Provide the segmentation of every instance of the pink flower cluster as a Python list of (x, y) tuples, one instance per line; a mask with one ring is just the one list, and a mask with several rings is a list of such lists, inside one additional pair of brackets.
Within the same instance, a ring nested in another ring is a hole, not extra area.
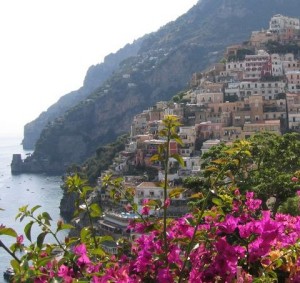
[(178, 282), (178, 278), (184, 278), (183, 282), (252, 282), (254, 278), (260, 277), (262, 273), (266, 271), (285, 272), (289, 282), (299, 282), (300, 276), (300, 254), (298, 245), (300, 237), (300, 217), (293, 217), (289, 215), (277, 214), (273, 219), (269, 211), (261, 211), (261, 201), (254, 198), (254, 194), (249, 192), (244, 198), (237, 190), (233, 199), (231, 212), (224, 215), (215, 207), (211, 208), (200, 220), (197, 215), (189, 214), (181, 218), (168, 221), (167, 230), (167, 254), (165, 254), (164, 240), (162, 233), (162, 221), (154, 221), (149, 218), (147, 222), (133, 222), (130, 228), (141, 234), (132, 244), (130, 254), (112, 257), (110, 262), (93, 262), (91, 252), (87, 250), (84, 244), (79, 245), (73, 250), (77, 263), (76, 268), (62, 264), (58, 267), (56, 271), (51, 273), (52, 277), (61, 278), (66, 282), (72, 282), (72, 278), (87, 278), (95, 283), (114, 282), (123, 283), (152, 282), (165, 283)]

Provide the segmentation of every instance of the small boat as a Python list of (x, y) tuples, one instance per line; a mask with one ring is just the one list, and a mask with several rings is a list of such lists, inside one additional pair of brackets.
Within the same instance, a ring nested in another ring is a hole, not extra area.
[(8, 280), (6, 281), (10, 281), (12, 280), (14, 275), (15, 275), (14, 270), (10, 267), (8, 267), (3, 273), (4, 279)]

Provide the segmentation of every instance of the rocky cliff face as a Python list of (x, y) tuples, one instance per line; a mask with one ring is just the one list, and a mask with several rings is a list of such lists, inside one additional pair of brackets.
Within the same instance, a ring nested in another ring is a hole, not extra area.
[(159, 30), (140, 39), (138, 52), (122, 61), (112, 75), (73, 108), (69, 108), (65, 114), (49, 123), (43, 130), (36, 144), (35, 151), (28, 163), (33, 161), (40, 162), (44, 172), (63, 172), (67, 166), (73, 163), (80, 163), (93, 154), (98, 146), (113, 141), (118, 135), (129, 131), (133, 116), (161, 100), (168, 100), (179, 91), (187, 87), (188, 82), (194, 72), (201, 70), (220, 59), (226, 46), (248, 40), (251, 31), (268, 27), (269, 20), (275, 14), (280, 13), (290, 16), (297, 16), (300, 6), (300, 0), (233, 0), (202, 0), (187, 13)]
[(39, 138), (42, 131), (47, 124), (53, 122), (57, 118), (64, 115), (66, 111), (77, 105), (81, 101), (83, 100), (100, 86), (119, 66), (120, 62), (131, 56), (135, 56), (140, 48), (141, 40), (137, 40), (129, 46), (129, 44), (122, 48), (117, 53), (106, 56), (103, 63), (91, 66), (88, 70), (85, 77), (84, 82), (82, 87), (75, 91), (73, 91), (61, 97), (56, 103), (49, 107), (47, 111), (41, 113), (35, 120), (28, 123), (24, 126), (24, 137), (22, 143), (24, 149), (34, 149), (36, 143)]

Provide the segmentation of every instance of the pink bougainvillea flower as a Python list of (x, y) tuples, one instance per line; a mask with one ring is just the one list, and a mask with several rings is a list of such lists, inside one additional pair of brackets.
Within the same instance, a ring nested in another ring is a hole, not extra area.
[(296, 177), (294, 175), (291, 179), (292, 182), (298, 182), (300, 180)]
[(86, 255), (87, 252), (85, 244), (81, 244), (77, 246), (74, 248), (74, 251), (77, 256), (78, 255)]
[(24, 236), (22, 235), (18, 236), (17, 237), (17, 244), (21, 245), (22, 244), (24, 240)]
[(174, 280), (169, 268), (162, 268), (158, 270), (157, 282), (160, 283), (173, 283), (174, 281)]
[(149, 215), (150, 209), (150, 207), (145, 205), (146, 206), (143, 206), (141, 213), (143, 215)]
[(77, 260), (78, 265), (83, 266), (81, 265), (85, 265), (91, 263), (90, 259), (89, 258), (86, 254), (82, 254), (84, 255), (80, 256)]
[(229, 234), (233, 233), (237, 227), (237, 226), (239, 219), (234, 217), (231, 215), (226, 215), (225, 220), (221, 223), (218, 225), (221, 232), (223, 232)]
[(58, 272), (58, 276), (61, 277), (66, 277), (68, 275), (69, 269), (67, 266), (63, 265), (62, 264), (59, 268)]
[(246, 199), (247, 199), (245, 203), (246, 206), (250, 212), (254, 212), (260, 208), (262, 201), (258, 199), (254, 199), (254, 193), (252, 192), (247, 192), (246, 195)]
[(166, 206), (164, 207), (169, 207), (171, 203), (170, 197), (169, 199), (168, 197), (165, 201), (164, 205)]

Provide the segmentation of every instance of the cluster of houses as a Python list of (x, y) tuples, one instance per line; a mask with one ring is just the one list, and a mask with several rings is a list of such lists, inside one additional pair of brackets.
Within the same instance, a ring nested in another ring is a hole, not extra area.
[[(281, 15), (275, 15), (270, 21), (269, 29), (252, 33), (249, 42), (243, 45), (235, 45), (227, 48), (223, 62), (216, 64), (204, 72), (194, 74), (190, 82), (191, 88), (176, 102), (159, 102), (154, 106), (135, 116), (131, 126), (130, 139), (124, 151), (120, 152), (111, 167), (110, 171), (113, 175), (124, 176), (132, 166), (151, 166), (156, 168), (158, 173), (155, 180), (148, 180), (146, 176), (126, 176), (126, 185), (133, 187), (135, 191), (135, 203), (141, 207), (145, 199), (163, 199), (162, 188), (157, 184), (164, 179), (164, 173), (160, 162), (151, 162), (151, 156), (156, 153), (159, 145), (165, 142), (157, 134), (163, 126), (162, 119), (167, 115), (175, 115), (179, 117), (182, 124), (177, 130), (184, 145), (178, 145), (175, 141), (171, 141), (170, 148), (170, 153), (178, 153), (183, 157), (185, 166), (181, 167), (176, 160), (171, 158), (169, 162), (170, 171), (168, 176), (171, 190), (176, 181), (199, 173), (201, 169), (201, 155), (220, 142), (232, 142), (237, 139), (247, 138), (258, 132), (266, 131), (281, 134), (291, 130), (300, 131), (300, 59), (293, 53), (268, 53), (265, 47), (267, 43), (273, 41), (282, 44), (293, 43), (300, 47), (300, 24), (299, 19), (286, 17)], [(101, 229), (112, 232), (116, 231), (120, 234), (126, 234), (126, 224), (135, 215), (123, 213), (122, 207), (126, 202), (117, 207), (108, 209), (103, 220), (101, 220)], [(182, 193), (171, 205), (169, 212), (170, 216), (177, 217), (187, 212), (188, 193)], [(109, 203), (109, 190), (101, 194), (103, 203)], [(244, 52), (244, 56), (238, 55)]]

